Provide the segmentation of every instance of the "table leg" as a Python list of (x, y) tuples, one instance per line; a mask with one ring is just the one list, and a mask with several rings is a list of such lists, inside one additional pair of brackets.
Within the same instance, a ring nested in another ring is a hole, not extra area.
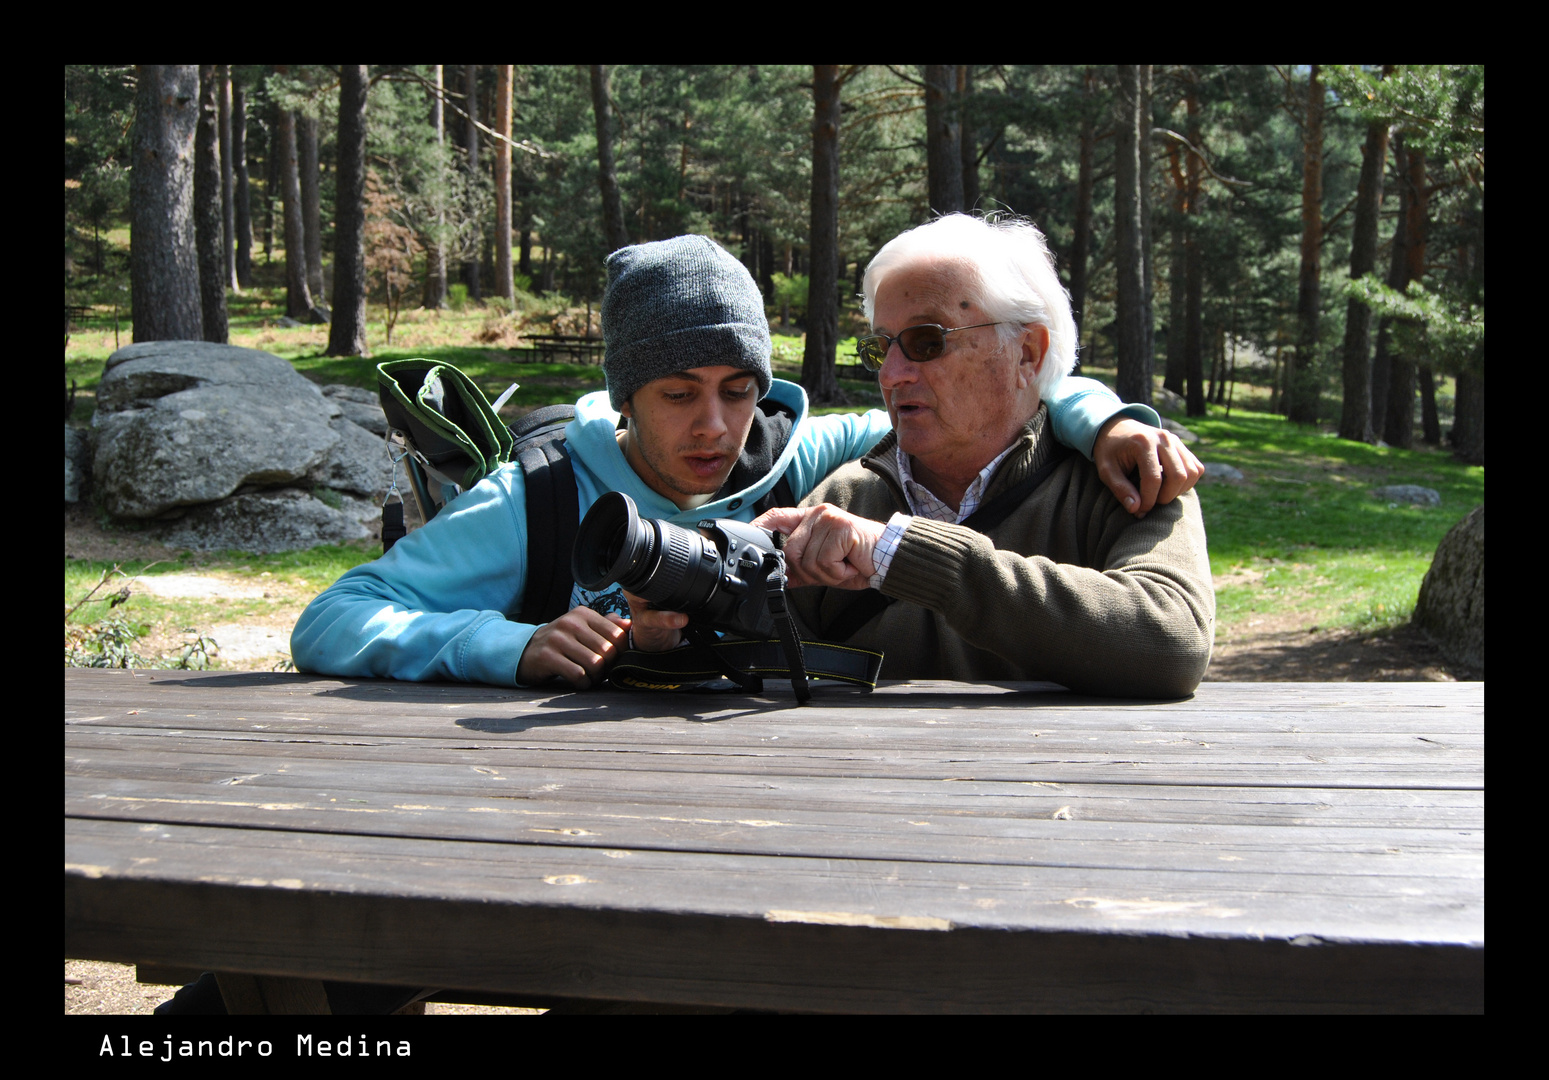
[(218, 972), (216, 978), (229, 1015), (331, 1015), (331, 1009), (322, 982), (318, 980), (263, 976)]

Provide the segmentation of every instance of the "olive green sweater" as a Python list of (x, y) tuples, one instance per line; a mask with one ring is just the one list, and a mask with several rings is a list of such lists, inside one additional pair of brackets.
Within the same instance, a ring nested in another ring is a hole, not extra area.
[[(1215, 603), (1199, 501), (1193, 491), (1136, 519), (1121, 507), (1088, 461), (1070, 454), (1008, 516), (985, 534), (963, 526), (916, 517), (903, 535), (880, 591), (895, 602), (849, 637), (849, 643), (884, 652), (883, 679), (1046, 680), (1094, 694), (1175, 698), (1191, 694), (1208, 666), (1213, 639)], [(866, 457), (839, 470), (810, 494), (803, 505), (828, 502), (873, 520), (886, 521), (895, 511), (909, 512), (894, 458), (896, 435), (890, 434)], [(1018, 449), (1006, 458), (987, 486), (984, 507), (1056, 457), (1054, 440), (1042, 437), (1046, 413), (1043, 409), (1023, 430)], [(822, 638), (832, 632), (845, 608), (874, 592), (810, 587), (793, 591), (792, 600), (805, 634)]]

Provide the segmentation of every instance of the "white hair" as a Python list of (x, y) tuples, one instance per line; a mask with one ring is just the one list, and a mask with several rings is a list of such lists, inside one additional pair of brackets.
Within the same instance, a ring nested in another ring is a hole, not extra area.
[(886, 244), (869, 263), (863, 279), (864, 312), (868, 321), (874, 320), (877, 292), (884, 277), (900, 267), (922, 261), (948, 261), (960, 264), (968, 274), (978, 304), (990, 319), (1009, 324), (997, 328), (1002, 349), (1020, 339), (1019, 327), (1034, 324), (1047, 328), (1050, 342), (1036, 381), (1040, 397), (1046, 397), (1076, 363), (1077, 335), (1068, 293), (1061, 284), (1042, 232), (1026, 218), (987, 219), (958, 213), (947, 215), (905, 232)]

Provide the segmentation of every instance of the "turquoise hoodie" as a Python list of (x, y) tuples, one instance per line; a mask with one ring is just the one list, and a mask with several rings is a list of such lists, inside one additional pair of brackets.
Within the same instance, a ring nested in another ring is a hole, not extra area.
[[(511, 621), (524, 599), (528, 530), (523, 471), (515, 464), (501, 467), (447, 505), (431, 522), (400, 540), (380, 559), (350, 570), (306, 607), (292, 634), (292, 655), (298, 670), (351, 677), (388, 677), (405, 680), (446, 679), (515, 687), (518, 661), (538, 626)], [(685, 511), (648, 487), (627, 462), (616, 439), (618, 419), (605, 391), (582, 396), (565, 434), (575, 472), (581, 516), (605, 492), (620, 491), (632, 496), (642, 517), (661, 518), (691, 529), (706, 518), (753, 519), (755, 503), (785, 474), (798, 501), (839, 465), (861, 456), (892, 428), (885, 411), (811, 417), (802, 387), (776, 379), (768, 396), (797, 414), (788, 441), (772, 469), (757, 483), (727, 497)], [(1157, 426), (1156, 414), (1144, 405), (1123, 405), (1101, 384), (1085, 378), (1065, 378), (1048, 401), (1056, 438), (1089, 456), (1100, 426), (1118, 412)], [(574, 586), (571, 602), (628, 614), (616, 585), (603, 596)]]

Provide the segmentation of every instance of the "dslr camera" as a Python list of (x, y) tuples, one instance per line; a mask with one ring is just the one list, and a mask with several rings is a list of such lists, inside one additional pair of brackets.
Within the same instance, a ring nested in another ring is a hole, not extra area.
[[(632, 498), (620, 492), (609, 492), (595, 502), (580, 525), (572, 553), (573, 579), (588, 590), (602, 590), (615, 583), (661, 610), (685, 612), (690, 618), (689, 629), (722, 631), (750, 638), (771, 639), (779, 629), (774, 613), (784, 614), (785, 560), (774, 533), (733, 519), (703, 519), (695, 532), (661, 519), (642, 519)], [(771, 594), (778, 597), (771, 612)]]

